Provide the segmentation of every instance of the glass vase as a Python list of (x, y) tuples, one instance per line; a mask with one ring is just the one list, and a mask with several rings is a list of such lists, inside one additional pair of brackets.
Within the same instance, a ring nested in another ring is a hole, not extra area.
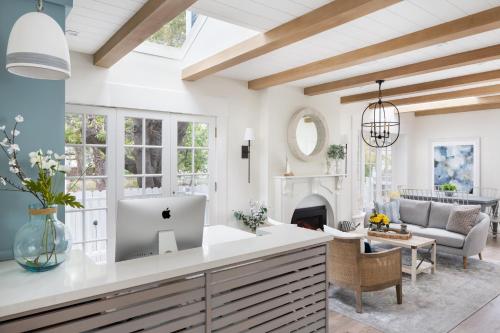
[(57, 206), (52, 206), (47, 208), (43, 208), (39, 206), (29, 206), (29, 222), (25, 224), (17, 231), (14, 241), (14, 255), (15, 259), (19, 265), (29, 271), (36, 272), (40, 272), (50, 270), (56, 267), (65, 261), (71, 248), (71, 236), (68, 227), (63, 223), (57, 219)]

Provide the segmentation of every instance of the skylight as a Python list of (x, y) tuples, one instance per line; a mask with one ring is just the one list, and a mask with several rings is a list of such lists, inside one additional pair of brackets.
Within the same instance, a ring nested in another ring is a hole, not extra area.
[(189, 47), (194, 40), (202, 25), (206, 18), (191, 11), (184, 11), (171, 21), (163, 26), (162, 28), (151, 36), (146, 41), (136, 48), (136, 51), (175, 59), (182, 59), (186, 53)]

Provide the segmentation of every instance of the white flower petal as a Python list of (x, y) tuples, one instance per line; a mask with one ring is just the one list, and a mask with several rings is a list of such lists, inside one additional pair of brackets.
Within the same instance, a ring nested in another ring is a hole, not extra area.
[(15, 121), (19, 123), (22, 123), (24, 121), (24, 117), (22, 115), (18, 115), (15, 117)]

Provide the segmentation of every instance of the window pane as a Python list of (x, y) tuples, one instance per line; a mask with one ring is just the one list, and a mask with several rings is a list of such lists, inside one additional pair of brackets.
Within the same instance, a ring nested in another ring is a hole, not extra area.
[(69, 227), (71, 234), (73, 244), (74, 243), (82, 242), (83, 240), (83, 213), (81, 212), (66, 212), (65, 217), (65, 224)]
[(87, 115), (86, 134), (86, 144), (106, 144), (106, 116), (100, 115)]
[(102, 176), (106, 175), (106, 147), (86, 147), (86, 164), (87, 171), (86, 172), (86, 176)]
[(177, 129), (177, 133), (178, 139), (177, 137), (178, 146), (183, 147), (191, 147), (192, 145), (192, 123), (186, 122), (178, 122)]
[(145, 154), (146, 152), (146, 162), (145, 160), (146, 165), (145, 166), (147, 175), (148, 174), (161, 174), (162, 170), (162, 149), (160, 148), (147, 148)]
[(106, 239), (106, 217), (107, 213), (106, 208), (102, 210), (94, 210), (85, 212), (85, 237), (84, 241), (91, 241), (101, 239)]
[(188, 23), (190, 28), (194, 19), (190, 16), (191, 20), (187, 22), (186, 12), (183, 12), (162, 27), (156, 32), (148, 38), (148, 41), (158, 44), (179, 48), (183, 45), (186, 39), (186, 26)]
[(70, 176), (81, 176), (83, 169), (83, 147), (76, 147), (66, 146), (65, 149), (65, 165), (69, 167), (70, 171), (65, 175)]
[(134, 148), (129, 147), (125, 148), (125, 173), (126, 175), (135, 174), (142, 174), (142, 148)]
[(82, 115), (72, 114), (66, 114), (65, 119), (65, 142), (68, 144), (81, 144), (83, 141), (82, 137), (83, 135)]
[(142, 195), (142, 178), (140, 177), (126, 177), (124, 181), (124, 195), (127, 196), (133, 196)]
[(139, 118), (134, 118), (126, 117), (125, 120), (125, 144), (128, 145), (139, 145), (143, 144), (142, 136), (142, 132), (143, 120)]
[(107, 194), (106, 179), (86, 179), (84, 183), (85, 185), (85, 208), (88, 209), (102, 208), (106, 208), (106, 198)]
[(178, 149), (177, 158), (178, 156), (178, 173), (181, 174), (191, 173), (193, 172), (192, 167), (192, 149)]
[(191, 190), (193, 183), (193, 177), (191, 176), (178, 176), (177, 179), (178, 192), (191, 192)]
[[(71, 194), (75, 196), (77, 201), (85, 205), (84, 201), (83, 200), (83, 184), (82, 180), (76, 181), (76, 179), (66, 179), (65, 182), (65, 192)], [(74, 209), (74, 208), (67, 207), (66, 209), (69, 210)]]
[(208, 124), (204, 123), (196, 123), (195, 126), (195, 146), (198, 147), (208, 147)]
[(162, 193), (162, 177), (146, 177), (145, 180), (145, 194), (148, 195), (158, 195)]
[(194, 172), (197, 173), (208, 173), (208, 150), (202, 149), (196, 149), (194, 153), (194, 157), (195, 165)]
[(194, 177), (195, 184), (194, 185), (193, 192), (196, 194), (203, 194), (208, 195), (209, 193), (209, 176), (207, 175), (198, 175)]
[(106, 239), (106, 210), (98, 210), (94, 211), (85, 212), (85, 240), (86, 242), (84, 246), (85, 252), (93, 261), (100, 263), (106, 261), (106, 249), (107, 241), (95, 241), (97, 240)]
[(162, 121), (160, 120), (154, 120), (146, 119), (146, 145), (150, 145), (161, 146), (162, 144)]

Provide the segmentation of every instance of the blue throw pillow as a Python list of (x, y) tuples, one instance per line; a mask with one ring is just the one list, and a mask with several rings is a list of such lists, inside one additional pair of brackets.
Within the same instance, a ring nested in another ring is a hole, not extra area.
[(374, 202), (375, 208), (376, 213), (380, 214), (384, 214), (388, 216), (391, 223), (400, 223), (400, 205), (399, 200), (395, 200), (385, 203)]

